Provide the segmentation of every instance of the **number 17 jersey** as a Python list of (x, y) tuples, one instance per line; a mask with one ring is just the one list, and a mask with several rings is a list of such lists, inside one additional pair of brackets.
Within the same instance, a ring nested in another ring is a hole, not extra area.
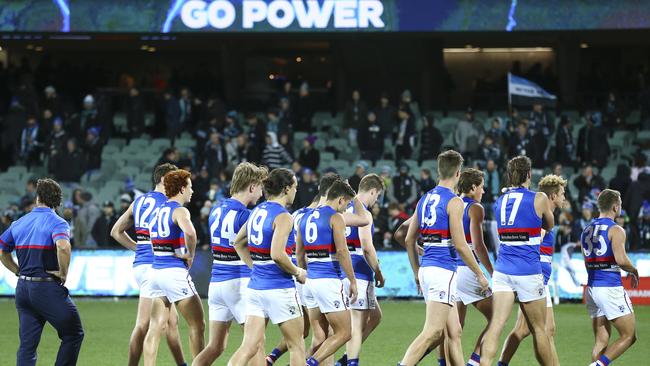
[(421, 265), (423, 267), (431, 266), (438, 267), (455, 272), (457, 268), (456, 258), (457, 254), (454, 246), (451, 240), (449, 227), (449, 217), (447, 211), (447, 207), (450, 201), (458, 196), (447, 187), (437, 186), (428, 192), (419, 200), (416, 212), (419, 222), (419, 232), (424, 244), (424, 254), (422, 258)]

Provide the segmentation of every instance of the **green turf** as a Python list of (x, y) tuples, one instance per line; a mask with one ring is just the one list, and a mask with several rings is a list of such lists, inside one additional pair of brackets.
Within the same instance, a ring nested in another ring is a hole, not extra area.
[[(128, 341), (135, 317), (136, 300), (122, 300), (118, 301), (78, 299), (77, 302), (86, 333), (78, 365), (126, 365)], [(420, 331), (424, 316), (424, 303), (415, 301), (387, 301), (381, 303), (384, 313), (383, 322), (363, 347), (361, 360), (364, 365), (395, 365), (413, 339)], [(567, 304), (555, 307), (557, 330), (556, 342), (561, 364), (566, 365), (588, 365), (592, 343), (590, 320), (583, 305)], [(0, 343), (2, 347), (1, 365), (13, 364), (12, 357), (18, 345), (18, 322), (13, 300), (0, 301)], [(648, 336), (650, 332), (650, 307), (636, 306), (639, 340), (633, 348), (616, 361), (615, 365), (647, 365)], [(54, 330), (47, 325), (39, 350), (39, 365), (53, 365), (59, 343)], [(470, 310), (463, 338), (464, 353), (468, 356), (477, 335), (484, 325), (484, 321), (476, 311)], [(521, 346), (511, 365), (536, 365), (532, 349), (532, 343), (528, 338)], [(241, 341), (241, 330), (237, 327), (233, 327), (230, 343), (224, 355), (214, 365), (225, 365), (228, 358)], [(267, 350), (271, 350), (280, 337), (277, 327), (270, 325), (267, 334)], [(172, 365), (171, 357), (166, 346), (161, 345), (158, 365)], [(187, 343), (187, 329), (183, 324), (181, 329), (186, 355), (190, 355)], [(432, 357), (422, 365), (437, 365)], [(512, 327), (514, 313), (505, 333)], [(288, 362), (285, 355), (280, 365), (284, 365)]]

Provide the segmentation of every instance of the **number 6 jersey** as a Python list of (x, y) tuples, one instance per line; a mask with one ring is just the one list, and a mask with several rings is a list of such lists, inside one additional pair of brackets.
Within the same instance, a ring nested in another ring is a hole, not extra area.
[(424, 253), (421, 264), (422, 267), (433, 266), (456, 272), (457, 267), (456, 260), (457, 253), (450, 237), (449, 224), (449, 219), (447, 211), (449, 201), (458, 196), (447, 187), (437, 186), (428, 192), (422, 197), (418, 203), (416, 212), (419, 222), (419, 232), (424, 244)]

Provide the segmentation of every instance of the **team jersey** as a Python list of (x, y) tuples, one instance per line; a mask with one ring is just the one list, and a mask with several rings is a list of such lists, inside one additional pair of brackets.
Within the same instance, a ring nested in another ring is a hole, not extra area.
[[(478, 202), (468, 197), (462, 197), (463, 202), (464, 206), (463, 223), (464, 233), (466, 241), (472, 252), (477, 262), (481, 263), (480, 262), (474, 250), (474, 247), (472, 243), (469, 210), (471, 206)], [(465, 262), (461, 259), (460, 255), (457, 255), (457, 266), (466, 266)]]
[(555, 237), (553, 231), (547, 231), (544, 236), (541, 243), (540, 248), (540, 257), (542, 272), (544, 276), (544, 284), (547, 285), (550, 279), (552, 272), (552, 258), (554, 250), (554, 239)]
[(588, 286), (597, 287), (611, 287), (622, 286), (620, 268), (616, 262), (613, 252), (612, 243), (608, 236), (609, 229), (617, 224), (611, 218), (598, 218), (593, 220), (584, 230), (581, 235), (581, 244), (588, 276)]
[(156, 217), (159, 211), (161, 205), (167, 201), (167, 197), (163, 193), (155, 191), (151, 191), (139, 197), (134, 201), (133, 208), (133, 213), (134, 225), (136, 233), (136, 249), (133, 267), (145, 264), (152, 265), (154, 258), (149, 229), (152, 222)]
[(70, 228), (68, 223), (51, 209), (44, 207), (34, 207), (32, 211), (11, 224), (0, 237), (0, 246), (3, 252), (12, 252), (15, 248), (19, 266), (19, 275), (34, 277), (52, 277), (46, 272), (59, 270), (56, 246), (56, 240), (70, 240)]
[(536, 193), (525, 188), (521, 187), (508, 189), (495, 203), (495, 215), (500, 244), (496, 263), (495, 270), (504, 274), (521, 276), (538, 274), (542, 273), (540, 258), (541, 231), (542, 219), (537, 215), (534, 204)]
[(309, 213), (304, 215), (300, 221), (300, 232), (307, 258), (308, 267), (307, 272), (307, 277), (311, 279), (328, 278), (341, 278), (341, 268), (336, 253), (336, 249), (333, 235), (333, 231), (330, 225), (331, 218), (336, 212), (331, 206), (322, 206)]
[(220, 282), (234, 279), (250, 277), (251, 272), (247, 265), (240, 259), (233, 246), (236, 237), (240, 229), (245, 225), (250, 213), (244, 204), (237, 200), (230, 198), (223, 201), (212, 209), (208, 220), (210, 231), (213, 260), (211, 282)]
[(288, 239), (288, 247), (291, 248), (292, 254), (291, 259), (295, 266), (297, 265), (296, 252), (295, 253), (296, 238), (296, 234), (299, 230), (299, 225), (300, 221), (305, 214), (313, 211), (313, 209), (308, 207), (304, 207), (297, 210), (292, 213), (293, 223), (293, 227)]
[[(363, 249), (361, 245), (359, 234), (359, 227), (346, 226), (346, 240), (351, 256), (352, 265), (356, 278), (368, 281), (374, 281), (374, 273), (373, 271), (365, 259)], [(346, 212), (355, 213), (353, 200), (351, 201)], [(374, 222), (371, 226), (371, 233), (374, 232)], [(364, 205), (364, 209), (367, 210), (367, 209)]]
[[(247, 223), (248, 246), (251, 253), (251, 257), (254, 263), (248, 288), (259, 290), (263, 290), (289, 288), (296, 287), (291, 275), (283, 271), (271, 258), (271, 247), (274, 230), (273, 226), (275, 218), (280, 215), (288, 211), (278, 203), (268, 201), (259, 205), (253, 210)], [(285, 252), (289, 255), (293, 254), (288, 242), (285, 247)]]
[(447, 207), (451, 199), (458, 197), (447, 187), (437, 186), (425, 194), (418, 202), (416, 212), (419, 219), (419, 233), (422, 239), (424, 246), (424, 253), (421, 263), (422, 267), (431, 266), (438, 267), (452, 271), (456, 271), (457, 267), (456, 260), (457, 254), (450, 238), (449, 225), (449, 219), (447, 211)]
[(183, 206), (174, 201), (168, 201), (161, 205), (156, 218), (150, 226), (150, 234), (153, 248), (154, 258), (152, 268), (156, 269), (175, 268), (186, 268), (185, 262), (181, 259), (174, 256), (174, 254), (181, 255), (185, 253), (185, 246), (184, 233), (177, 224), (173, 222), (173, 211)]

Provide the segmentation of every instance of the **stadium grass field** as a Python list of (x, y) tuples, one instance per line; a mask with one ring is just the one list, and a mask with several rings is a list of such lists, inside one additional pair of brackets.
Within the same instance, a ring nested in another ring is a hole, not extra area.
[[(107, 299), (76, 299), (85, 330), (85, 337), (78, 364), (96, 366), (126, 364), (128, 341), (135, 318), (137, 301), (132, 299), (114, 301)], [(363, 365), (395, 365), (402, 356), (408, 345), (421, 329), (424, 317), (424, 303), (420, 301), (382, 301), (381, 305), (384, 312), (383, 322), (363, 347), (361, 360)], [(561, 363), (565, 365), (589, 365), (589, 357), (593, 339), (590, 321), (583, 304), (562, 304), (555, 308), (557, 327), (556, 343)], [(14, 355), (18, 345), (18, 321), (13, 300), (0, 300), (0, 343), (2, 347), (0, 365), (10, 365), (15, 363)], [(633, 348), (616, 361), (614, 365), (647, 365), (648, 336), (650, 332), (650, 307), (636, 306), (636, 313), (639, 339)], [(39, 365), (53, 365), (58, 347), (58, 340), (54, 329), (47, 325), (39, 349)], [(470, 311), (463, 338), (464, 355), (468, 356), (478, 333), (485, 323), (478, 311)], [(521, 346), (511, 365), (536, 365), (530, 336)], [(226, 352), (214, 365), (225, 365), (229, 357), (240, 344), (241, 334), (239, 327), (233, 327)], [(267, 350), (271, 350), (279, 338), (279, 328), (270, 325), (267, 334)], [(158, 365), (174, 365), (165, 344), (161, 344)], [(187, 328), (181, 319), (181, 336), (183, 340), (185, 354), (189, 355)], [(434, 358), (430, 356), (422, 365), (438, 365)], [(515, 315), (514, 311), (503, 338), (512, 326)], [(278, 365), (287, 365), (288, 359), (285, 355)]]

